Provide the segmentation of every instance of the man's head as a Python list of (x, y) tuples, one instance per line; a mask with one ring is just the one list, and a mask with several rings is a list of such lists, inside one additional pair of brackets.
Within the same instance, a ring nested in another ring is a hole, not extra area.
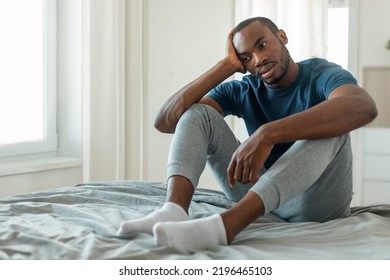
[(249, 72), (257, 76), (267, 84), (272, 87), (283, 87), (287, 83), (286, 76), (288, 72), (291, 59), (290, 55), (285, 45), (289, 41), (284, 31), (279, 29), (271, 20), (263, 17), (257, 17), (248, 19), (238, 24), (233, 34), (233, 44), (238, 56), (245, 67)]
[(273, 34), (277, 35), (277, 33), (279, 30), (279, 29), (275, 23), (269, 19), (264, 17), (252, 17), (254, 18), (250, 18), (243, 21), (238, 24), (235, 29), (233, 35), (233, 37), (235, 33), (239, 32), (244, 28), (251, 24), (252, 23), (257, 21), (258, 22), (269, 29)]

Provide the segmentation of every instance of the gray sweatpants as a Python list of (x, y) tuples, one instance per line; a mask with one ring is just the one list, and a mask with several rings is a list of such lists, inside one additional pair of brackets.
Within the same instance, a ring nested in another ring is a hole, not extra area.
[(233, 154), (240, 144), (221, 115), (209, 105), (195, 104), (184, 113), (177, 125), (175, 134), (171, 145), (168, 162), (167, 173), (168, 178), (175, 175), (185, 176), (196, 188), (207, 161), (225, 195), (233, 201), (238, 201), (249, 191), (253, 191), (262, 199), (267, 213), (271, 212), (290, 222), (313, 221), (323, 222), (332, 219), (349, 216), (350, 212), (350, 203), (352, 199), (352, 157), (349, 134), (338, 137), (315, 140), (304, 140), (298, 141), (280, 158), (268, 170), (262, 169), (259, 181), (254, 184), (241, 184), (237, 182), (234, 188), (230, 188), (227, 176), (227, 169)]

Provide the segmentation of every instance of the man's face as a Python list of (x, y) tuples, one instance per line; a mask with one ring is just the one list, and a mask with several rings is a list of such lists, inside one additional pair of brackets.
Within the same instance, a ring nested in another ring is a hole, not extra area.
[(284, 32), (281, 29), (275, 36), (268, 27), (264, 26), (259, 22), (255, 21), (235, 34), (233, 38), (233, 43), (239, 58), (247, 70), (258, 77), (271, 87), (278, 87), (283, 86), (283, 79), (287, 72), (290, 60), (290, 55), (285, 45), (287, 42), (287, 38)]

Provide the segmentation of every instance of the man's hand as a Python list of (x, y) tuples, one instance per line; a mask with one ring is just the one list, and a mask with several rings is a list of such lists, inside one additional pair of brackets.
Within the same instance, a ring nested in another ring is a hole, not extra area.
[(245, 67), (242, 63), (237, 55), (236, 51), (233, 44), (233, 35), (235, 31), (235, 29), (234, 29), (229, 33), (226, 47), (226, 58), (228, 58), (237, 68), (237, 72), (245, 73), (247, 71)]
[(227, 171), (228, 173), (228, 179), (231, 187), (234, 187), (235, 181), (246, 184), (249, 183), (255, 184), (259, 179), (259, 175), (260, 171), (269, 155), (273, 147), (273, 144), (269, 143), (262, 137), (257, 133), (255, 133), (250, 137), (243, 143), (240, 146), (233, 155)]

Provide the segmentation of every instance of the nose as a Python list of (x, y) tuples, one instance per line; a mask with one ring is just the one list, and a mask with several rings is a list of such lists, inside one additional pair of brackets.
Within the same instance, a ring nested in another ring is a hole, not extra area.
[(255, 66), (256, 67), (262, 66), (267, 60), (267, 57), (263, 54), (260, 52), (256, 52), (252, 55), (254, 56)]

